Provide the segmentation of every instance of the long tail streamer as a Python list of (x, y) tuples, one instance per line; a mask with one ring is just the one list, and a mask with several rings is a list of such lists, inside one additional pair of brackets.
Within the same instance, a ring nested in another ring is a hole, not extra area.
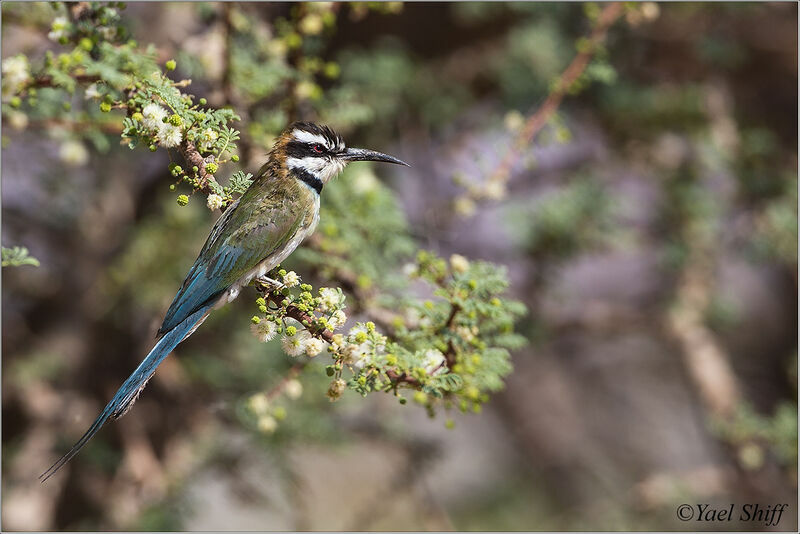
[(77, 442), (74, 446), (39, 477), (41, 482), (45, 482), (78, 453), (109, 419), (118, 419), (131, 407), (146, 384), (160, 364), (184, 338), (188, 336), (203, 319), (210, 306), (203, 306), (169, 331), (160, 339), (134, 372), (130, 375), (86, 432)]

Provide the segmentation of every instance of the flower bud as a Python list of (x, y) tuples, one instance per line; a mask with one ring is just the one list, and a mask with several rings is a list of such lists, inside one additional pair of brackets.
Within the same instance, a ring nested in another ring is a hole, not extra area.
[(450, 258), (450, 264), (453, 271), (459, 273), (464, 273), (469, 269), (470, 265), (469, 261), (463, 256), (458, 254), (453, 254)]
[(339, 378), (331, 382), (328, 390), (327, 395), (332, 402), (340, 398), (346, 388), (346, 383), (343, 379)]

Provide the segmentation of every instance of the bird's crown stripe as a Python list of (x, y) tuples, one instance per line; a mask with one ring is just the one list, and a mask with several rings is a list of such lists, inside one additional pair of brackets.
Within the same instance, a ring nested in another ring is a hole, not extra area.
[(299, 129), (295, 129), (291, 135), (298, 141), (306, 143), (322, 144), (323, 145), (328, 146), (329, 142), (324, 136), (316, 134)]

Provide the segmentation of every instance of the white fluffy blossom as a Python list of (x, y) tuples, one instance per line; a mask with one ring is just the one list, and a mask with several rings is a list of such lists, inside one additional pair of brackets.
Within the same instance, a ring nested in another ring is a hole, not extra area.
[(207, 200), (207, 207), (213, 211), (222, 207), (223, 203), (223, 199), (220, 195), (211, 193), (213, 194), (208, 195)]
[(349, 344), (343, 349), (344, 362), (356, 368), (360, 369), (369, 364), (373, 363), (384, 355), (386, 350), (385, 339), (381, 335), (370, 334), (369, 330), (364, 324), (359, 324), (349, 330), (348, 339)]
[(292, 287), (297, 286), (300, 282), (300, 278), (294, 271), (290, 271), (285, 275), (283, 277), (283, 282), (286, 287)]
[(319, 310), (325, 312), (339, 308), (344, 298), (343, 294), (337, 289), (324, 287), (319, 290), (320, 299)]
[(295, 357), (300, 356), (304, 351), (304, 347), (300, 340), (295, 336), (283, 336), (281, 340), (283, 350), (290, 356)]
[(422, 361), (422, 365), (426, 371), (429, 374), (436, 370), (437, 372), (446, 370), (446, 366), (442, 364), (445, 362), (445, 357), (438, 349), (427, 349), (423, 355)]
[(163, 120), (167, 115), (167, 111), (160, 105), (153, 103), (145, 105), (142, 111), (143, 119), (143, 123), (145, 127), (153, 132), (159, 131), (164, 124)]
[(264, 415), (259, 418), (257, 424), (259, 431), (266, 433), (270, 433), (274, 432), (277, 428), (278, 424), (274, 417), (268, 415)]
[(61, 146), (59, 152), (59, 158), (68, 165), (77, 167), (86, 164), (89, 158), (89, 154), (83, 143), (75, 140), (66, 140)]
[(463, 196), (456, 199), (454, 207), (457, 214), (464, 216), (470, 216), (474, 214), (477, 208), (477, 207), (474, 201), (467, 197)]
[(97, 83), (88, 86), (84, 93), (84, 97), (86, 100), (98, 98), (102, 96), (100, 92)]
[(456, 272), (461, 273), (465, 272), (469, 269), (470, 265), (469, 261), (463, 256), (458, 254), (453, 254), (450, 258), (451, 269)]
[(417, 273), (417, 265), (409, 262), (409, 263), (404, 264), (402, 270), (403, 274), (407, 277), (411, 277), (416, 275)]
[(305, 342), (305, 352), (309, 357), (313, 357), (319, 354), (325, 347), (325, 342), (317, 338), (312, 337)]
[(262, 320), (257, 324), (251, 324), (251, 331), (255, 337), (259, 339), (262, 342), (267, 342), (274, 338), (277, 332), (277, 326), (273, 321)]
[(352, 343), (347, 345), (344, 350), (343, 358), (343, 362), (356, 368), (359, 369), (363, 368), (369, 362), (372, 351), (367, 341), (359, 344)]
[(328, 318), (328, 324), (331, 329), (335, 329), (340, 327), (344, 325), (347, 319), (346, 313), (342, 310), (338, 310), (332, 314), (330, 318)]
[(19, 55), (8, 57), (2, 61), (2, 92), (4, 96), (8, 95), (12, 95), (18, 92), (24, 85), (30, 76), (29, 63), (26, 56), (19, 54)]
[(341, 351), (346, 344), (343, 334), (335, 334), (332, 338), (331, 346), (337, 354)]
[(301, 382), (295, 379), (290, 379), (286, 384), (284, 389), (286, 396), (293, 400), (298, 399), (302, 395), (303, 391), (303, 387)]
[(48, 34), (48, 37), (50, 40), (57, 41), (62, 37), (66, 37), (68, 34), (69, 23), (68, 19), (64, 16), (59, 16), (54, 19), (51, 26), (51, 30)]
[(202, 133), (199, 138), (198, 147), (201, 151), (209, 151), (215, 142), (218, 138), (218, 134), (214, 130), (210, 128), (206, 128)]
[(357, 324), (350, 329), (348, 333), (348, 336), (354, 339), (361, 333), (368, 334), (368, 330), (365, 325), (360, 323), (361, 324)]
[(29, 122), (28, 117), (25, 113), (13, 110), (10, 110), (5, 116), (8, 120), (10, 125), (17, 130), (22, 130), (27, 127)]
[(269, 406), (269, 399), (265, 393), (261, 392), (262, 393), (257, 393), (250, 396), (247, 402), (247, 404), (251, 411), (257, 415), (262, 415), (267, 413)]
[(117, 30), (115, 27), (107, 26), (102, 26), (97, 29), (103, 38), (108, 41), (113, 40), (117, 34)]
[(520, 112), (516, 110), (512, 110), (507, 113), (504, 117), (504, 127), (511, 132), (516, 132), (520, 130), (524, 124), (525, 120), (524, 116)]
[(490, 199), (497, 200), (504, 198), (506, 195), (506, 188), (505, 184), (497, 180), (490, 180), (486, 185), (484, 191), (485, 195)]
[(162, 146), (169, 148), (178, 146), (182, 140), (182, 133), (180, 128), (169, 123), (162, 123), (158, 133), (159, 140)]
[(478, 333), (478, 329), (477, 326), (468, 327), (466, 326), (457, 326), (455, 329), (456, 334), (464, 340), (468, 342), (475, 338)]
[(306, 346), (309, 340), (312, 339), (310, 334), (305, 330), (300, 330), (293, 336), (284, 335), (282, 338), (282, 346), (284, 351), (290, 356), (295, 357), (302, 355), (306, 352)]

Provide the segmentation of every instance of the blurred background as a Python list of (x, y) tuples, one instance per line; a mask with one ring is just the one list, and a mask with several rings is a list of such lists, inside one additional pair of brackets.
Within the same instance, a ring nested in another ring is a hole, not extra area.
[[(177, 59), (176, 79), (192, 78), (191, 93), (240, 112), (242, 168), (255, 173), (275, 132), (294, 117), (324, 120), (345, 134), (349, 144), (380, 149), (413, 164), (411, 169), (355, 167), (327, 188), (320, 232), (332, 233), (361, 202), (378, 206), (367, 223), (396, 225), (349, 253), (364, 265), (399, 270), (417, 247), (505, 264), (513, 281), (509, 293), (530, 309), (517, 328), (530, 342), (513, 355), (514, 371), (480, 414), (452, 414), (454, 428), (411, 403), (401, 407), (393, 396), (347, 394), (336, 404), (327, 402), (324, 362), (306, 369), (276, 402), (277, 429), (253, 429), (241, 416), (242, 399), (280, 383), (292, 363), (275, 342), (261, 345), (249, 332), (253, 293), (217, 312), (163, 364), (130, 414), (107, 427), (58, 475), (42, 486), (35, 478), (79, 437), (146, 352), (169, 304), (214, 221), (201, 198), (180, 209), (170, 188), (169, 154), (120, 145), (118, 120), (87, 111), (80, 91), (73, 98), (71, 115), (54, 119), (3, 106), (2, 169), (2, 245), (25, 245), (42, 264), (2, 269), (2, 527), (7, 530), (568, 530), (793, 530), (797, 528), (797, 9), (796, 3), (645, 3), (628, 9), (608, 31), (607, 40), (541, 133), (522, 149), (503, 188), (480, 190), (587, 37), (605, 4), (477, 3), (302, 4), (130, 3), (120, 13), (131, 35), (142, 45), (153, 43), (159, 60)], [(33, 62), (60, 46), (47, 36), (57, 11), (45, 4), (3, 2), (2, 56), (25, 53)], [(780, 523), (683, 523), (675, 515), (680, 503), (790, 505)], [(304, 247), (287, 264), (314, 284), (327, 282), (318, 256)], [(291, 35), (303, 36), (304, 46), (293, 48)]]

